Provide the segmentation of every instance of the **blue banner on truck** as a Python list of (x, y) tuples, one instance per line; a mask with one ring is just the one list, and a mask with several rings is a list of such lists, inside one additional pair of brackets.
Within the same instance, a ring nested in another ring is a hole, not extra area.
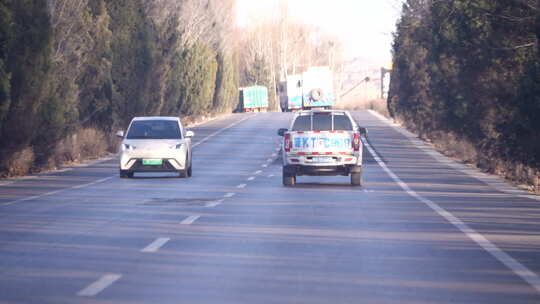
[(352, 149), (352, 142), (350, 138), (335, 138), (319, 137), (314, 136), (310, 137), (295, 137), (293, 141), (293, 149), (312, 149), (320, 147), (327, 149)]

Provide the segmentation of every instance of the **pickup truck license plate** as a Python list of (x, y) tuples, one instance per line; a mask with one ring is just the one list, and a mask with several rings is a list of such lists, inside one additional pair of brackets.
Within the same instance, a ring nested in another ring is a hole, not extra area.
[(321, 163), (329, 163), (334, 162), (334, 159), (329, 157), (313, 157), (312, 160), (312, 162)]
[(143, 159), (142, 162), (143, 165), (158, 166), (162, 165), (163, 164), (163, 160), (161, 159)]

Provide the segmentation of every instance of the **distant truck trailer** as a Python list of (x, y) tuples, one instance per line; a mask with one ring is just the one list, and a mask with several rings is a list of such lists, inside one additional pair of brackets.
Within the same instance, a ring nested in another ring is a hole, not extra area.
[(282, 111), (290, 111), (306, 109), (307, 110), (316, 108), (323, 109), (331, 109), (334, 105), (335, 101), (333, 81), (333, 74), (331, 70), (328, 66), (309, 67), (305, 73), (294, 75), (288, 75), (285, 81), (281, 82), (279, 87), (280, 103)]
[(302, 74), (296, 74), (294, 75), (288, 75), (286, 81), (280, 83), (280, 105), (283, 112), (298, 110), (301, 110), (303, 105)]
[(318, 108), (329, 109), (333, 107), (335, 98), (333, 84), (333, 74), (331, 70), (328, 66), (320, 66), (316, 67), (310, 67), (307, 71), (302, 74), (303, 109), (307, 109)]
[(269, 103), (268, 90), (265, 86), (249, 86), (251, 87), (240, 88), (240, 101), (241, 107), (243, 112), (267, 112)]

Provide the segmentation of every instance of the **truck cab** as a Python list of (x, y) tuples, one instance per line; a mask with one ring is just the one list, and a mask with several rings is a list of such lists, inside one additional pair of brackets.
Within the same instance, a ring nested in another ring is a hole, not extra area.
[(359, 137), (367, 132), (364, 128), (358, 126), (348, 111), (336, 110), (312, 110), (310, 111), (301, 111), (295, 114), (289, 129), (280, 129), (277, 134), (283, 137), (282, 150), (283, 172), (283, 183), (286, 187), (295, 185), (297, 176), (314, 176), (335, 175), (350, 176), (352, 185), (362, 185), (362, 143)]

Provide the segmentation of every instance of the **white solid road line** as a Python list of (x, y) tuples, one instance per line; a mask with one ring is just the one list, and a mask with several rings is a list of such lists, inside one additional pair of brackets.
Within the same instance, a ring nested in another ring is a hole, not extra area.
[[(54, 173), (59, 173), (68, 172), (73, 170), (73, 168), (62, 168), (64, 169), (59, 169), (52, 172)], [(109, 160), (103, 160), (104, 162)]]
[(102, 183), (111, 179), (115, 177), (117, 175), (105, 178), (89, 183), (77, 186), (75, 186), (67, 189), (78, 189), (90, 186), (97, 184)]
[(192, 145), (193, 148), (205, 142), (211, 138), (225, 131), (226, 130), (231, 128), (252, 117), (250, 116), (235, 122), (213, 133), (202, 139), (196, 143)]
[(181, 225), (190, 225), (192, 224), (202, 216), (199, 215), (194, 215), (190, 216), (180, 222)]
[(406, 192), (411, 196), (424, 203), (433, 210), (448, 221), (495, 258), (528, 283), (540, 293), (540, 279), (537, 274), (527, 268), (495, 245), (482, 235), (471, 228), (461, 220), (432, 201), (421, 196), (414, 191), (395, 174), (385, 164), (377, 153), (367, 141), (364, 144), (381, 168)]
[(248, 185), (246, 184), (241, 184), (236, 187), (241, 189), (246, 187)]
[(470, 167), (462, 163), (456, 161), (444, 155), (427, 144), (418, 138), (418, 136), (410, 132), (378, 113), (372, 110), (368, 110), (368, 112), (384, 123), (388, 125), (396, 131), (404, 136), (416, 147), (434, 158), (441, 163), (449, 166), (480, 181), (489, 185), (499, 191), (521, 197), (540, 201), (540, 196), (531, 194), (512, 185), (499, 176), (491, 174), (485, 173), (473, 167)]
[[(53, 170), (48, 171), (44, 171), (43, 174), (52, 174), (68, 172), (72, 171), (76, 168), (80, 168), (87, 167), (104, 162), (109, 161), (113, 159), (112, 157), (105, 157), (86, 163), (76, 164), (71, 166), (71, 167)], [(10, 185), (20, 180), (37, 180), (45, 178), (58, 177), (53, 175), (47, 175), (37, 174), (39, 175), (34, 175), (17, 177), (13, 180), (5, 181), (7, 182), (0, 182), (0, 186), (5, 186)]]
[(23, 198), (8, 202), (0, 204), (0, 206), (6, 206), (14, 204), (20, 202), (32, 200), (37, 199), (59, 193), (64, 192), (69, 190), (78, 189), (101, 183), (108, 180), (112, 179), (114, 176), (104, 178), (93, 182), (80, 185), (66, 188), (58, 190), (52, 191), (39, 195)]
[(106, 274), (93, 283), (88, 286), (77, 293), (78, 296), (90, 297), (95, 296), (121, 278), (123, 276), (120, 274)]
[(150, 244), (141, 250), (141, 252), (150, 253), (156, 252), (164, 245), (171, 240), (169, 239), (171, 238), (158, 238)]

